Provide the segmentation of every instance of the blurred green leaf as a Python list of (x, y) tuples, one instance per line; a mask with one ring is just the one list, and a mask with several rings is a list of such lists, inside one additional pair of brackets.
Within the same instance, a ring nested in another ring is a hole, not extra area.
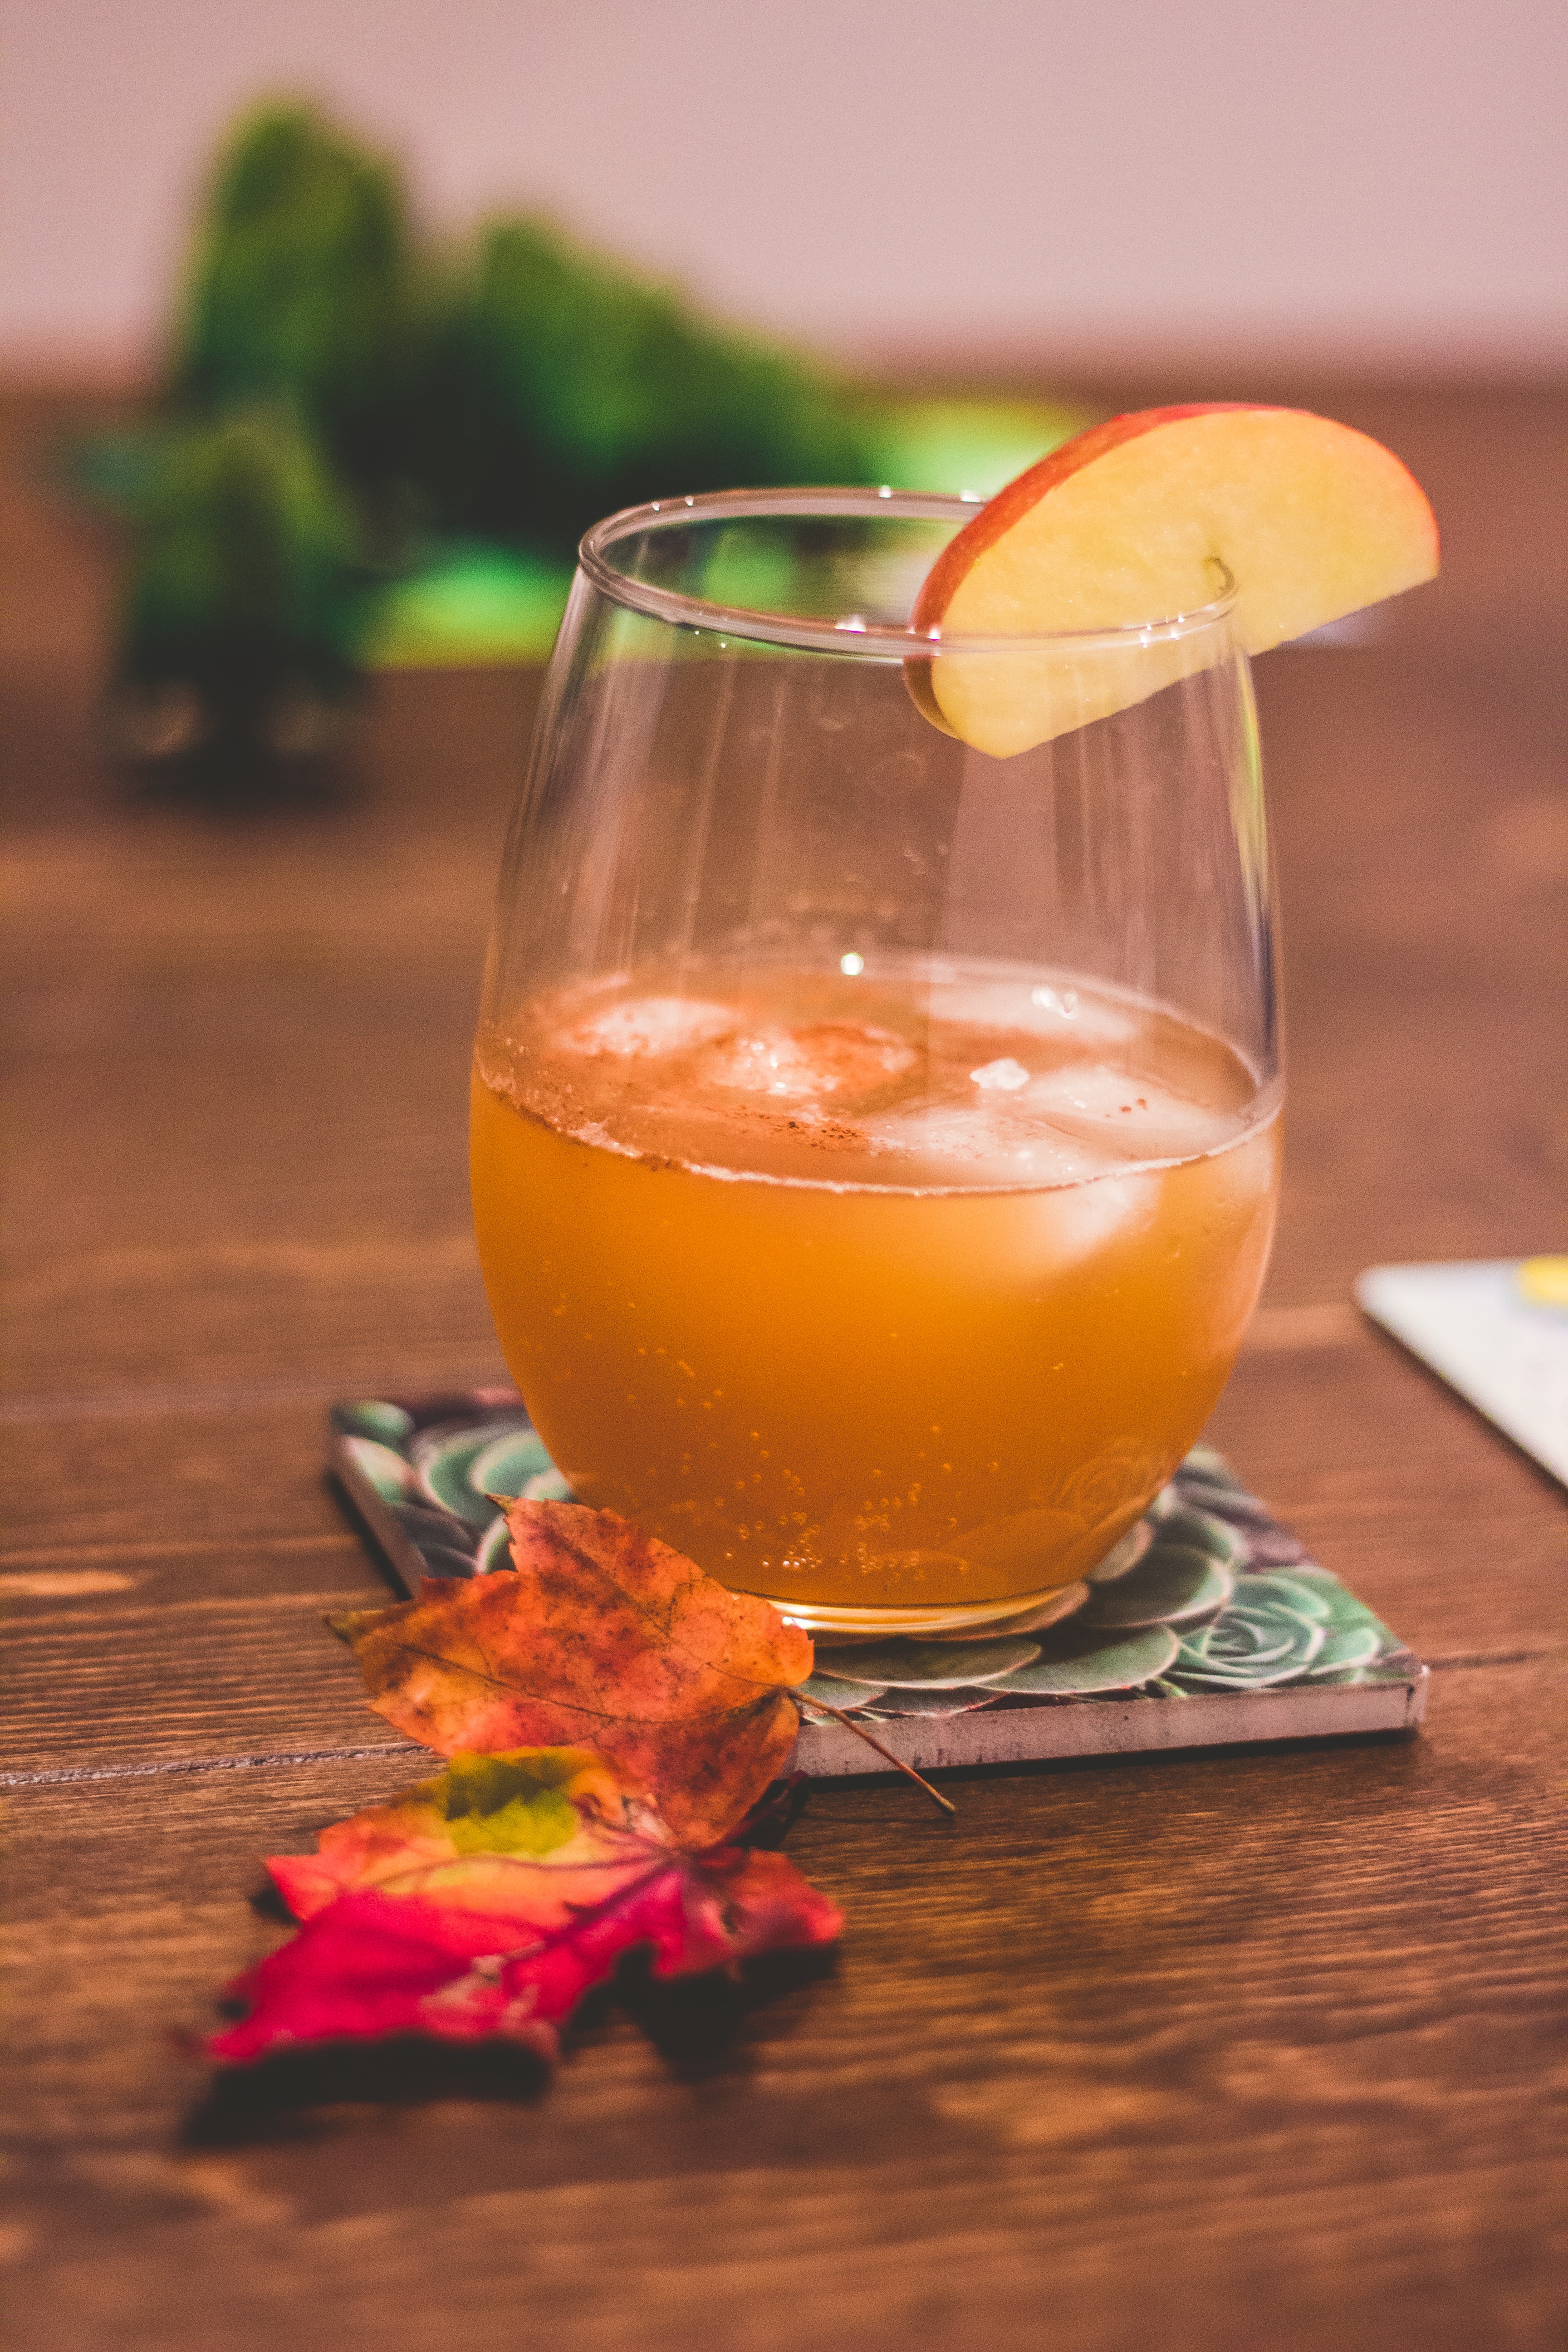
[(542, 220), (519, 216), (494, 221), (482, 235), (470, 272), (455, 280), (424, 381), (417, 434), (419, 468), (447, 529), (520, 540), (568, 555), (584, 529), (605, 513), (657, 497), (766, 483), (826, 482), (868, 479), (859, 405), (849, 388), (794, 353), (710, 323), (670, 288), (649, 282), (574, 245)]
[(900, 488), (989, 497), (1091, 421), (1089, 413), (1063, 404), (973, 397), (896, 401), (875, 412), (868, 421), (867, 438), (872, 471), (865, 478)]
[(174, 390), (184, 404), (209, 415), (258, 400), (286, 400), (324, 438), (336, 462), (356, 478), (377, 478), (397, 463), (403, 408), (418, 366), (422, 291), (401, 184), (393, 164), (341, 133), (309, 106), (266, 106), (242, 120), (219, 161), (190, 264), (178, 334)]
[(193, 689), (206, 715), (197, 731), (253, 734), (263, 741), (289, 696), (334, 699), (348, 691), (357, 673), (368, 615), (370, 582), (354, 514), (301, 424), (285, 409), (256, 407), (163, 436), (135, 526), (134, 560), (123, 606), (120, 666), (121, 690), (134, 694), (173, 685)]
[(570, 590), (573, 568), (563, 561), (494, 544), (458, 541), (443, 549), (412, 576), (392, 583), (379, 603), (368, 657), (373, 667), (385, 668), (465, 666), (542, 659), (551, 651)]

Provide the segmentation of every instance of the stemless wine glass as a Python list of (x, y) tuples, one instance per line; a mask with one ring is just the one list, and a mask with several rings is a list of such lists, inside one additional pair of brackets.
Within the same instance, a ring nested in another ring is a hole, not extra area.
[(918, 585), (973, 504), (882, 490), (713, 494), (619, 513), (586, 535), (506, 851), (473, 1069), (473, 1188), (481, 1260), (502, 1347), (541, 1435), (580, 1500), (622, 1512), (721, 1579), (828, 1635), (954, 1631), (1052, 1611), (1132, 1526), (1196, 1435), (1229, 1372), (1264, 1273), (1277, 1192), (1279, 1078), (1268, 872), (1254, 706), (1224, 592), (1200, 612), (1069, 638), (956, 639), (910, 626)]

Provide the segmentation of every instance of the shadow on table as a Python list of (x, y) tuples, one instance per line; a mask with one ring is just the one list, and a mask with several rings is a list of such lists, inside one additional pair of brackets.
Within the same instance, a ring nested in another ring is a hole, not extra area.
[[(368, 2042), (339, 2042), (279, 2053), (251, 2065), (219, 2068), (181, 2131), (181, 2144), (190, 2148), (230, 2147), (313, 2136), (334, 2120), (323, 2111), (350, 2105), (414, 2105), (446, 2100), (533, 2105), (547, 2090), (552, 2070), (532, 2052), (495, 2040), (460, 2045), (408, 2034)], [(652, 1977), (646, 1951), (629, 1955), (613, 1985), (597, 1990), (582, 2002), (565, 2038), (567, 2054), (604, 2024), (616, 2006), (632, 2018), (679, 2080), (697, 2083), (748, 2071), (751, 2058), (742, 2041), (752, 2012), (832, 1973), (837, 1947), (776, 1953), (748, 1963), (736, 1979), (721, 1971), (663, 1982)]]
[(364, 778), (341, 748), (321, 755), (290, 757), (248, 744), (204, 745), (163, 761), (117, 761), (123, 802), (130, 807), (176, 811), (214, 819), (248, 819), (305, 814), (337, 815), (353, 813), (365, 798)]

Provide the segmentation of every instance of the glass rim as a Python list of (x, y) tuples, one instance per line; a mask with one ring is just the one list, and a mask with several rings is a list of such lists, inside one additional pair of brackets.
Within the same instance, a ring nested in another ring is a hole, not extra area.
[(579, 543), (578, 570), (599, 592), (624, 607), (679, 627), (795, 649), (900, 661), (941, 652), (991, 653), (1126, 651), (1192, 635), (1226, 620), (1235, 604), (1237, 583), (1218, 558), (1208, 559), (1226, 583), (1215, 599), (1186, 612), (1095, 628), (1016, 635), (954, 633), (867, 620), (858, 614), (811, 618), (710, 602), (635, 579), (610, 561), (610, 551), (627, 538), (724, 518), (829, 520), (887, 518), (964, 523), (987, 503), (974, 495), (913, 492), (884, 486), (739, 489), (663, 499), (616, 511), (593, 526)]

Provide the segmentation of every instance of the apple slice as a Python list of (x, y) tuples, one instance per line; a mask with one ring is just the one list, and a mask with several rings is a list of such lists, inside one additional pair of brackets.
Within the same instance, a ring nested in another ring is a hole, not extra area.
[(953, 639), (1133, 629), (1140, 642), (1026, 653), (952, 649), (908, 664), (910, 688), (927, 717), (976, 749), (1005, 758), (1135, 701), (1218, 657), (1212, 632), (1152, 631), (1143, 625), (1197, 611), (1234, 583), (1233, 634), (1253, 655), (1435, 576), (1438, 534), (1428, 501), (1404, 465), (1369, 436), (1300, 410), (1226, 404), (1152, 409), (1121, 416), (1078, 435), (1002, 489), (950, 543), (922, 584), (912, 625)]

